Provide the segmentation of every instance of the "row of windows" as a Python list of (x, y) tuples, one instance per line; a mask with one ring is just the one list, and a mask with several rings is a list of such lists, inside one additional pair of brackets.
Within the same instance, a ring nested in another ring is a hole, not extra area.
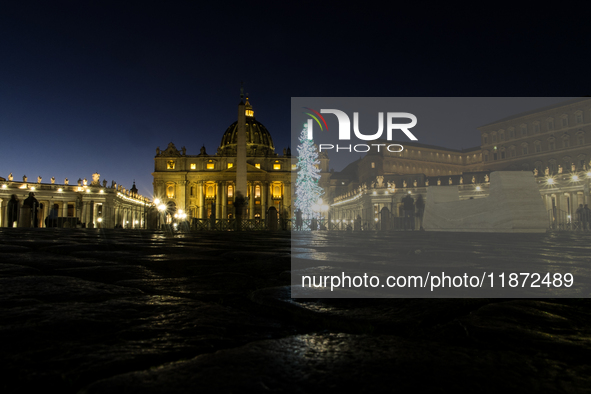
[[(176, 165), (176, 164), (174, 160), (170, 160), (168, 161), (167, 162), (167, 169), (175, 169)], [(211, 162), (206, 163), (206, 169), (210, 170), (214, 170), (215, 168), (215, 164), (213, 161)], [(279, 163), (273, 163), (273, 170), (281, 170), (281, 164)], [(193, 170), (197, 169), (196, 163), (191, 163), (190, 165), (190, 169)], [(227, 167), (228, 169), (233, 168), (233, 163), (227, 163)], [(261, 164), (259, 163), (254, 163), (255, 167), (259, 169), (261, 168)]]
[[(492, 155), (493, 160), (504, 159), (507, 157), (515, 157), (518, 151), (523, 155), (526, 155), (530, 153), (530, 149), (529, 144), (525, 142), (521, 144), (519, 151), (515, 146), (510, 146), (508, 149), (502, 148), (497, 152), (496, 147)], [(561, 138), (561, 148), (570, 148), (570, 136), (566, 135)], [(533, 153), (538, 153), (542, 152), (542, 142), (538, 140), (533, 142)], [(547, 150), (551, 151), (556, 149), (556, 139), (552, 137), (548, 139)], [(576, 135), (576, 143), (578, 147), (585, 144), (584, 135), (581, 133)], [(489, 161), (489, 152), (484, 150), (484, 161)]]
[[(206, 191), (205, 198), (215, 198), (215, 185), (208, 185), (205, 190)], [(278, 185), (272, 185), (270, 189), (273, 194), (273, 198), (277, 198), (281, 197), (281, 187)], [(167, 196), (170, 200), (175, 198), (175, 189), (174, 185), (167, 185)], [(234, 187), (230, 184), (227, 189), (227, 198), (233, 198), (234, 194)], [(255, 198), (261, 198), (261, 185), (255, 185), (255, 191), (254, 189)], [(190, 186), (190, 196), (192, 197), (196, 196), (196, 190), (197, 190), (195, 186)]]
[[(536, 134), (540, 133), (541, 127), (543, 124), (545, 127), (545, 131), (550, 131), (555, 130), (555, 121), (553, 118), (549, 118), (544, 122), (533, 122), (530, 129), (527, 124), (520, 125), (516, 130), (512, 127), (508, 128), (506, 135), (504, 130), (495, 131), (490, 134), (491, 143), (501, 142), (507, 140), (524, 137), (530, 134)], [(573, 115), (575, 124), (583, 124), (583, 113), (579, 111)], [(563, 115), (559, 120), (561, 128), (569, 127), (569, 119), (567, 115)], [(488, 133), (483, 133), (482, 138), (483, 144), (488, 144), (489, 142)]]
[[(405, 157), (407, 158), (412, 157), (416, 157), (420, 159), (438, 161), (457, 162), (461, 163), (463, 159), (462, 156), (448, 154), (435, 152), (430, 152), (423, 154), (420, 150), (415, 151), (411, 149), (406, 149), (396, 155), (399, 157)], [(478, 155), (474, 154), (473, 157), (469, 155), (465, 157), (469, 163), (471, 159), (476, 160)]]

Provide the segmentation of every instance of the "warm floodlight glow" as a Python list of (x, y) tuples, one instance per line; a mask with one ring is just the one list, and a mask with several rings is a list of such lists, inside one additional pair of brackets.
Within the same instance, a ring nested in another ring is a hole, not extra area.
[(4, 189), (8, 188), (7, 187), (6, 184), (3, 184), (2, 187)]
[(87, 189), (86, 192), (89, 193), (92, 191), (89, 189)]
[(58, 188), (58, 192), (62, 192), (64, 190), (62, 188)]
[(578, 175), (574, 175), (571, 177), (572, 181), (576, 182), (579, 181), (579, 177)]
[(159, 212), (160, 211), (164, 211), (166, 209), (166, 205), (162, 204), (161, 203), (158, 207)]
[(154, 200), (154, 204), (157, 206), (160, 204), (160, 200), (157, 198)]
[(481, 191), (481, 186), (476, 186), (475, 190), (477, 191)]
[(99, 223), (102, 222), (102, 218), (99, 217), (97, 220)]
[(591, 171), (589, 172), (587, 172), (586, 175), (587, 177), (591, 178)]
[(553, 178), (548, 178), (547, 180), (547, 184), (552, 185), (556, 182), (555, 181)]
[(100, 193), (104, 193), (104, 190), (102, 189), (101, 188)]

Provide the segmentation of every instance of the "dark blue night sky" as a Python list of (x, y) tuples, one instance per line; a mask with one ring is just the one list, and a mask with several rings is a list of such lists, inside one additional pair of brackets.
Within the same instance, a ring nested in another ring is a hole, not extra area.
[[(271, 133), (278, 153), (290, 143), (290, 97), (325, 96), (400, 96), (551, 96), (574, 97), (589, 94), (587, 16), (571, 9), (562, 16), (553, 9), (539, 9), (536, 14), (515, 9), (485, 10), (481, 7), (455, 9), (449, 2), (435, 9), (432, 2), (384, 9), (363, 1), (353, 7), (340, 3), (333, 7), (305, 1), (296, 4), (251, 1), (232, 5), (206, 6), (192, 2), (53, 2), (20, 2), (14, 5), (0, 4), (0, 136), (2, 140), (0, 176), (6, 178), (11, 171), (17, 181), (25, 174), (33, 181), (40, 175), (46, 183), (54, 175), (60, 184), (66, 176), (72, 182), (98, 171), (102, 178), (130, 187), (135, 178), (140, 193), (151, 196), (153, 159), (157, 147), (164, 149), (170, 141), (187, 148), (187, 154), (198, 154), (203, 143), (209, 153), (215, 153), (226, 128), (236, 120), (241, 80), (259, 119)], [(446, 129), (425, 137), (421, 142), (455, 148), (479, 145), (478, 130)]]

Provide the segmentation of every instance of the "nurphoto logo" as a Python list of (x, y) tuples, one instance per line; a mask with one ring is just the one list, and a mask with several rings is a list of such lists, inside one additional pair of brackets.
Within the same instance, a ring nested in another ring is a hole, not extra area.
[[(368, 141), (373, 141), (381, 138), (384, 131), (384, 123), (386, 123), (386, 139), (392, 142), (393, 131), (398, 130), (402, 131), (411, 141), (419, 141), (409, 129), (417, 125), (417, 117), (411, 113), (403, 112), (387, 112), (384, 117), (384, 112), (378, 112), (378, 130), (373, 134), (363, 134), (359, 128), (359, 112), (353, 112), (353, 131), (355, 135), (359, 140)], [(349, 116), (343, 111), (336, 109), (320, 109), (320, 112), (308, 107), (303, 107), (314, 113), (304, 112), (311, 117), (307, 122), (308, 139), (313, 140), (313, 118), (323, 132), (325, 127), (328, 132), (328, 126), (326, 121), (322, 114), (332, 114), (336, 116), (339, 126), (338, 139), (342, 141), (347, 141), (351, 140), (351, 122)], [(340, 146), (336, 144), (336, 151), (343, 150), (359, 152), (368, 152), (370, 149), (370, 145), (363, 144)], [(390, 152), (400, 152), (404, 149), (402, 145), (398, 144), (390, 144), (385, 148)], [(319, 144), (319, 151), (335, 149), (335, 145), (331, 144)], [(378, 153), (381, 146), (386, 146), (386, 144), (370, 144), (377, 147)], [(407, 123), (397, 123), (401, 119), (407, 119), (411, 121)]]

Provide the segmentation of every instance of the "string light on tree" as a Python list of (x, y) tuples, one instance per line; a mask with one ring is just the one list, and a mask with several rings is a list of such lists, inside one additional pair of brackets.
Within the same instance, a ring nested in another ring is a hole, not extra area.
[(304, 219), (318, 218), (319, 212), (314, 210), (324, 192), (318, 183), (321, 176), (320, 171), (317, 148), (312, 139), (308, 139), (308, 125), (305, 124), (299, 138), (300, 143), (297, 148), (298, 154), (296, 186), (296, 195), (295, 204), (296, 210), (300, 210)]

